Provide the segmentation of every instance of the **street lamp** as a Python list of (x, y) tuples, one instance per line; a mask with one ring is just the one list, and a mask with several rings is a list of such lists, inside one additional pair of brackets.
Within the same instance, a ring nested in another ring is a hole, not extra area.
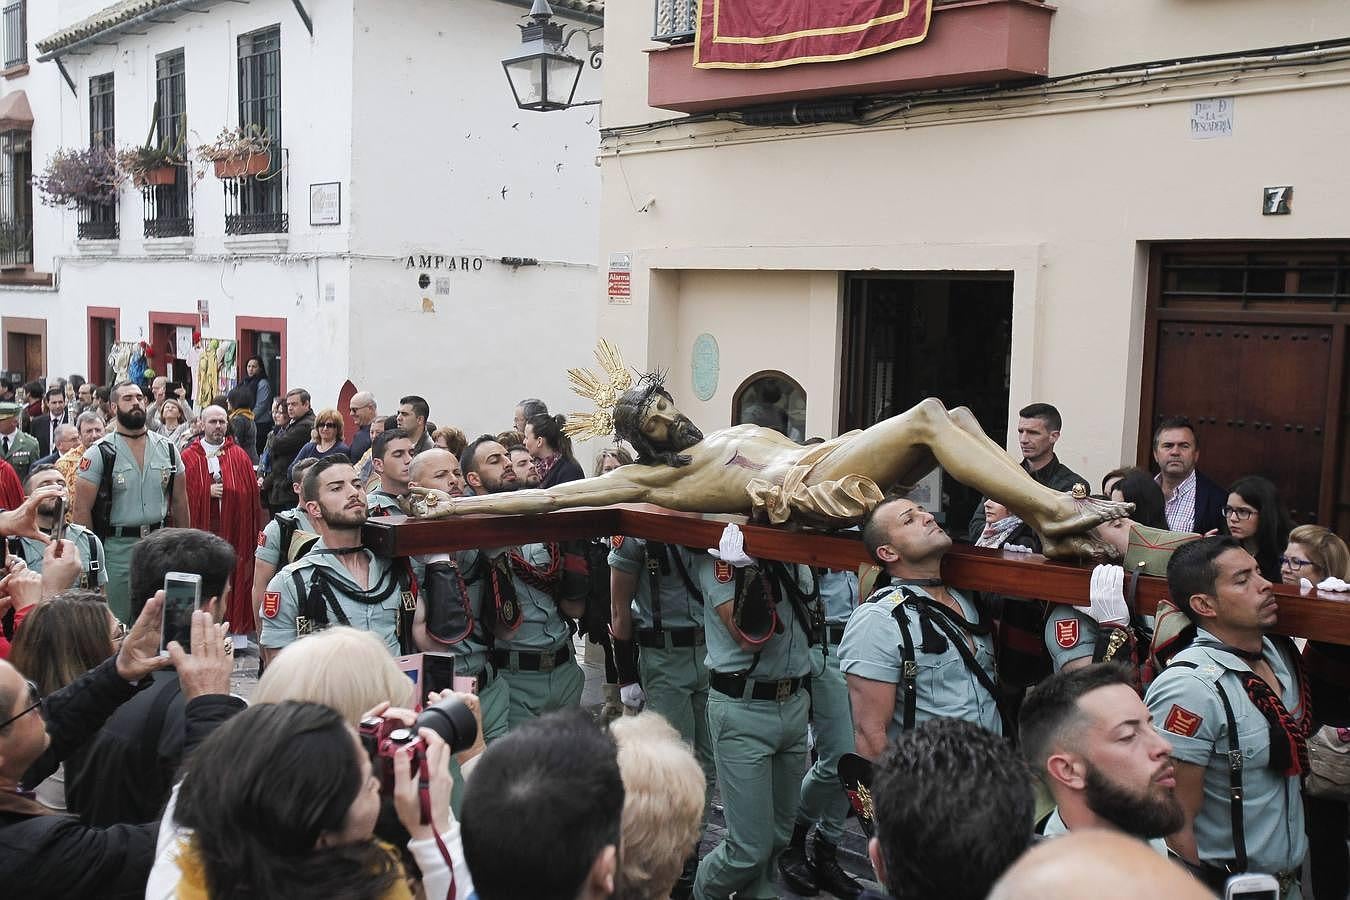
[[(592, 105), (599, 101), (573, 102), (584, 61), (571, 55), (566, 48), (568, 42), (580, 29), (574, 29), (565, 36), (563, 25), (552, 21), (553, 12), (547, 0), (535, 0), (528, 17), (534, 21), (520, 26), (522, 45), (520, 54), (504, 59), (502, 63), (518, 106), (523, 109), (535, 111), (554, 111), (582, 105)], [(591, 47), (589, 31), (587, 37), (593, 67), (598, 68), (600, 46)]]

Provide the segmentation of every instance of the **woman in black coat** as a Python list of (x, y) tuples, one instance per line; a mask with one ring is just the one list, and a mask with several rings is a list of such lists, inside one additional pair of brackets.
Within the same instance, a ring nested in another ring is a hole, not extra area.
[(572, 453), (571, 440), (562, 430), (566, 420), (564, 416), (541, 414), (527, 419), (524, 434), (524, 445), (533, 458), (540, 473), (540, 488), (546, 488), (558, 484), (583, 479), (584, 472)]

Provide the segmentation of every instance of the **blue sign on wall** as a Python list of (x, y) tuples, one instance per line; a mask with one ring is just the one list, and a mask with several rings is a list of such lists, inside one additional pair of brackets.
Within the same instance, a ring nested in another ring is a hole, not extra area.
[(716, 394), (720, 372), (720, 351), (716, 340), (711, 334), (703, 333), (694, 340), (692, 351), (692, 384), (695, 395), (702, 401), (709, 401)]

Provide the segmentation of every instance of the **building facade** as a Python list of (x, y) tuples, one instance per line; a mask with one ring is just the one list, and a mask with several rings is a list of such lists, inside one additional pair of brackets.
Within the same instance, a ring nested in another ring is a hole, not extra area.
[[(1060, 459), (1093, 480), (1120, 463), (1148, 463), (1152, 424), (1163, 415), (1186, 414), (1198, 425), (1203, 470), (1221, 481), (1258, 471), (1279, 482), (1296, 517), (1350, 531), (1350, 390), (1346, 370), (1350, 301), (1350, 184), (1341, 174), (1350, 121), (1336, 112), (1350, 105), (1350, 8), (1336, 0), (1280, 5), (1234, 0), (1221, 11), (1177, 0), (1122, 4), (1097, 0), (1050, 6), (1029, 0), (935, 2), (926, 41), (863, 59), (746, 71), (695, 69), (691, 43), (696, 7), (686, 0), (646, 0), (609, 8), (602, 152), (601, 260), (622, 270), (630, 287), (601, 306), (599, 332), (617, 341), (636, 366), (667, 368), (677, 401), (706, 429), (748, 419), (768, 398), (802, 435), (827, 436), (868, 424), (930, 396), (971, 407), (989, 432), (1015, 450), (1016, 410), (1033, 401), (1053, 402), (1064, 414)], [(973, 502), (945, 484), (953, 508)]]
[[(5, 79), (5, 97), (21, 91), (32, 114), (24, 163), (38, 171), (57, 148), (210, 143), (225, 127), (255, 126), (271, 139), (254, 173), (236, 176), (195, 159), (158, 187), (124, 186), (116, 202), (55, 209), (21, 197), (33, 219), (31, 260), (11, 260), (0, 279), (5, 369), (34, 377), (79, 372), (106, 384), (108, 351), (115, 342), (147, 342), (155, 371), (185, 373), (183, 339), (235, 341), (233, 366), (262, 355), (278, 387), (306, 386), (321, 406), (336, 405), (344, 388), (375, 391), (382, 412), (393, 413), (400, 395), (418, 393), (430, 400), (433, 420), (475, 433), (507, 427), (514, 402), (523, 396), (562, 397), (566, 384), (562, 366), (523, 364), (559, 342), (585, 347), (594, 341), (599, 177), (595, 163), (596, 111), (587, 107), (542, 117), (516, 109), (499, 60), (520, 45), (521, 5), (500, 0), (301, 3), (287, 1), (134, 0), (110, 6), (87, 2), (30, 4), (27, 71)], [(596, 28), (604, 7), (579, 0), (557, 11), (571, 27)], [(599, 71), (587, 67), (578, 93), (600, 94)]]

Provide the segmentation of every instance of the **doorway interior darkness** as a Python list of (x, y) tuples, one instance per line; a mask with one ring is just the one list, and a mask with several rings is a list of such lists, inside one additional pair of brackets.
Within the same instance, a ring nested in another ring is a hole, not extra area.
[[(947, 407), (968, 406), (988, 434), (1001, 446), (1007, 441), (1013, 274), (992, 272), (942, 273), (853, 273), (846, 276), (842, 364), (840, 432), (868, 426), (910, 408), (927, 397), (938, 397)], [(964, 538), (965, 527), (980, 495), (953, 479), (943, 479), (941, 509), (946, 527), (955, 537)]]

